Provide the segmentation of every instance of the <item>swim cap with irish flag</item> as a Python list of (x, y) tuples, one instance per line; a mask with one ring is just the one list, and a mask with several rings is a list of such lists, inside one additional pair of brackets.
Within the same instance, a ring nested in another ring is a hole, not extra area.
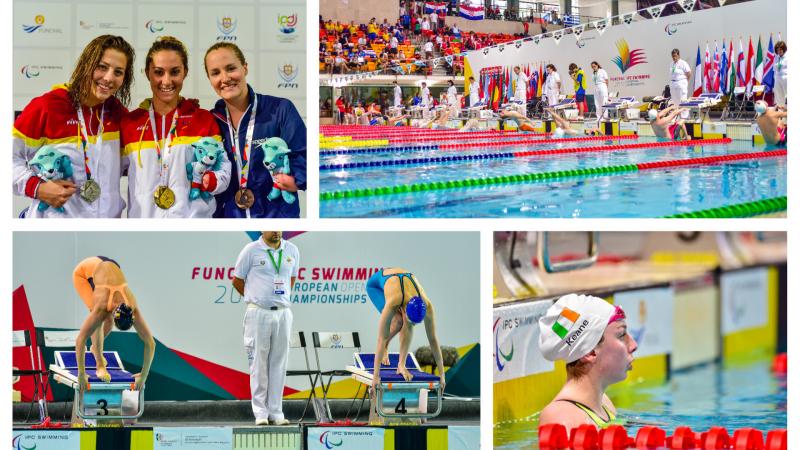
[(550, 361), (564, 360), (568, 363), (575, 361), (592, 351), (599, 342), (610, 320), (621, 315), (623, 319), (625, 314), (601, 298), (583, 295), (570, 294), (561, 297), (548, 309), (546, 313), (539, 321), (540, 334), (539, 339), (539, 347), (544, 357)]

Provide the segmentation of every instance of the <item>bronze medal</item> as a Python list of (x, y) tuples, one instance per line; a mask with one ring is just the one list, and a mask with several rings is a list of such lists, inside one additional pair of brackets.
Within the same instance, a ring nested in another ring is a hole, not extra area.
[(175, 201), (175, 194), (168, 186), (162, 185), (157, 188), (154, 194), (154, 201), (157, 206), (162, 209), (168, 209), (174, 205)]
[(100, 197), (101, 193), (101, 189), (99, 184), (95, 180), (91, 179), (87, 179), (87, 181), (81, 186), (80, 191), (80, 197), (89, 203), (93, 203), (95, 201)]
[(236, 192), (235, 197), (235, 202), (237, 206), (241, 209), (249, 209), (253, 205), (255, 200), (253, 191), (247, 188), (243, 188)]

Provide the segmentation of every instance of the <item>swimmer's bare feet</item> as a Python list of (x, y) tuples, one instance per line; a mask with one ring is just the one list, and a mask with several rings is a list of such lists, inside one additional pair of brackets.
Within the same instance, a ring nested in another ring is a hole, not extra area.
[(101, 380), (104, 382), (109, 383), (111, 380), (111, 376), (107, 370), (107, 369), (103, 367), (103, 368), (98, 367), (96, 370), (96, 376)]
[(388, 351), (384, 356), (382, 361), (381, 364), (387, 366), (389, 366), (390, 365), (390, 361), (388, 353)]

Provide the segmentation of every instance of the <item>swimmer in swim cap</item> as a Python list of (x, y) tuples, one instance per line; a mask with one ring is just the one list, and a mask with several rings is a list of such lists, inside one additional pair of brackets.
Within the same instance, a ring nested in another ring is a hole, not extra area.
[[(757, 124), (766, 143), (772, 146), (786, 146), (787, 142), (787, 125), (788, 113), (786, 109), (782, 107), (766, 107), (766, 102), (762, 106), (765, 110), (756, 117)], [(759, 108), (758, 103), (763, 101), (758, 101), (755, 108)]]
[[(76, 354), (78, 366), (79, 389), (85, 389), (90, 375), (86, 373), (85, 364), (86, 342), (91, 336), (92, 350), (96, 363), (95, 376), (104, 382), (109, 382), (111, 377), (106, 368), (106, 362), (102, 355), (104, 339), (110, 332), (113, 326), (123, 330), (133, 327), (144, 344), (144, 355), (141, 373), (135, 375), (135, 390), (140, 390), (147, 380), (155, 350), (155, 341), (142, 315), (135, 298), (119, 265), (115, 260), (100, 255), (83, 259), (73, 271), (73, 283), (77, 293), (89, 310), (89, 314), (81, 326), (76, 342)], [(73, 409), (73, 423), (77, 420), (77, 413)]]
[(435, 328), (435, 315), (433, 306), (415, 276), (403, 269), (394, 267), (381, 269), (373, 274), (368, 280), (366, 286), (367, 292), (372, 302), (381, 313), (379, 321), (377, 348), (375, 354), (375, 368), (373, 376), (373, 387), (380, 384), (379, 360), (385, 365), (388, 364), (388, 344), (396, 334), (400, 333), (400, 348), (397, 372), (407, 381), (411, 380), (412, 376), (404, 365), (412, 339), (414, 326), (423, 322), (440, 378), (440, 383), (443, 389), (445, 385), (444, 368), (442, 354)]
[(605, 393), (609, 386), (624, 380), (631, 369), (637, 345), (633, 338), (628, 334), (624, 311), (600, 298), (583, 295), (570, 294), (562, 297), (551, 306), (539, 321), (539, 348), (544, 358), (550, 361), (562, 360), (566, 362), (567, 380), (557, 395), (540, 413), (540, 426), (551, 423), (561, 423), (569, 430), (584, 424), (592, 424), (602, 429), (616, 421), (616, 408)]
[(764, 100), (757, 100), (754, 105), (754, 109), (758, 115), (764, 114), (767, 110), (768, 105), (767, 104)]
[(663, 110), (656, 112), (655, 116), (652, 115), (652, 109), (647, 113), (650, 120), (651, 126), (655, 135), (660, 138), (677, 141), (690, 139), (683, 120), (679, 118), (680, 114), (687, 110), (684, 108), (679, 108), (672, 104)]
[(553, 138), (562, 138), (569, 134), (570, 136), (579, 134), (579, 132), (571, 128), (571, 123), (556, 110), (552, 108), (545, 108), (545, 111), (549, 113), (557, 126), (556, 130), (553, 131)]

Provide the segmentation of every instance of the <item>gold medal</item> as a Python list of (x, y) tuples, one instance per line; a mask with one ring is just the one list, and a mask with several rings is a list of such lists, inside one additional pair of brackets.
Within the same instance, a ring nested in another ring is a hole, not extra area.
[(168, 186), (162, 185), (157, 188), (154, 194), (154, 201), (157, 206), (162, 209), (168, 209), (174, 205), (175, 201), (175, 194)]
[(236, 192), (235, 197), (235, 202), (237, 206), (241, 209), (247, 209), (251, 207), (254, 203), (254, 194), (252, 190), (244, 188)]
[(88, 179), (80, 188), (80, 197), (89, 203), (92, 203), (98, 199), (101, 194), (101, 190), (100, 186), (96, 181), (92, 179)]

